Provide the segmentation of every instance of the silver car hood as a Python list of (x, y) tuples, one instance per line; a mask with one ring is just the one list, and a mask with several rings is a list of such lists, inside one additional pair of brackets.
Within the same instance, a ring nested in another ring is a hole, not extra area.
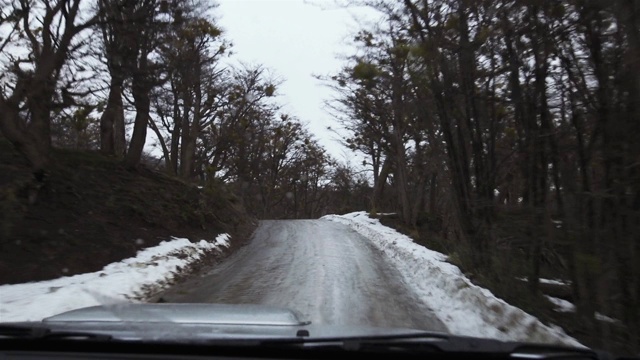
[(298, 349), (330, 349), (348, 352), (373, 346), (382, 351), (433, 351), (507, 354), (513, 358), (532, 359), (559, 358), (558, 354), (575, 358), (612, 358), (608, 355), (600, 357), (592, 350), (571, 348), (564, 346), (541, 345), (466, 337), (411, 329), (358, 326), (345, 326), (314, 324), (300, 319), (297, 313), (285, 308), (257, 305), (193, 304), (119, 304), (78, 309), (47, 318), (40, 322), (20, 323), (0, 323), (0, 340), (24, 339), (36, 341), (43, 339), (45, 344), (56, 344), (55, 340), (80, 341), (89, 340), (87, 344), (93, 348), (98, 345), (113, 346), (138, 344), (143, 345), (170, 344), (238, 347), (247, 348), (265, 345), (264, 350), (293, 348)]
[(87, 307), (70, 311), (46, 318), (42, 322), (49, 324), (64, 322), (103, 322), (112, 323), (125, 322), (197, 324), (220, 325), (260, 325), (283, 326), (294, 326), (305, 325), (310, 322), (300, 320), (299, 315), (290, 309), (270, 306), (246, 304), (239, 305), (223, 304), (180, 303), (172, 304), (129, 304)]
[(29, 323), (30, 326), (41, 326), (52, 332), (79, 332), (97, 334), (107, 334), (115, 338), (127, 340), (197, 341), (240, 339), (288, 339), (303, 336), (307, 338), (324, 338), (378, 336), (424, 333), (424, 331), (412, 329), (314, 324), (301, 318), (299, 314), (287, 308), (259, 305), (241, 304), (237, 305), (223, 304), (183, 304), (164, 303), (160, 304), (124, 304), (95, 306), (74, 310), (43, 319), (39, 324)]

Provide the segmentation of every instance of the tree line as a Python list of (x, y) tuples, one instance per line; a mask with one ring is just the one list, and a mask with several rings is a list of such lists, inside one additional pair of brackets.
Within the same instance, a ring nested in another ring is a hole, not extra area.
[[(1, 0), (0, 5), (0, 62), (2, 69), (0, 76), (0, 133), (30, 161), (36, 181), (42, 182), (55, 160), (53, 148), (67, 148), (98, 151), (104, 155), (121, 159), (123, 166), (134, 169), (142, 163), (151, 164), (170, 174), (198, 184), (213, 182), (228, 184), (243, 200), (247, 209), (259, 217), (317, 217), (337, 207), (345, 208), (345, 200), (337, 195), (355, 185), (354, 181), (334, 181), (353, 170), (340, 168), (299, 119), (282, 111), (276, 100), (279, 81), (260, 65), (225, 65), (222, 59), (231, 56), (231, 44), (214, 20), (215, 6), (203, 0), (176, 1), (160, 0)], [(157, 138), (155, 156), (149, 153), (149, 137)], [(334, 183), (343, 184), (346, 188), (336, 189)]]
[(469, 268), (503, 278), (509, 274), (499, 272), (515, 246), (526, 253), (528, 284), (533, 294), (539, 294), (541, 262), (553, 255), (567, 268), (572, 285), (572, 295), (581, 321), (605, 343), (611, 334), (610, 324), (594, 320), (596, 310), (622, 320), (626, 339), (632, 348), (638, 346), (640, 312), (640, 161), (640, 5), (632, 1), (508, 1), (435, 0), (371, 1), (350, 1), (377, 9), (383, 18), (377, 25), (365, 27), (353, 38), (357, 48), (340, 72), (324, 78), (338, 96), (328, 103), (347, 135), (345, 145), (366, 156), (373, 183), (369, 206), (370, 211), (395, 210), (406, 225), (414, 227), (425, 221), (435, 221), (449, 240), (466, 245)]

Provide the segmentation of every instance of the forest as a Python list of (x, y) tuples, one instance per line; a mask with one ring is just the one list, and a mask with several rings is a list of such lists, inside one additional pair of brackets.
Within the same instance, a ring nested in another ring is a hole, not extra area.
[[(576, 305), (575, 323), (601, 345), (614, 341), (636, 351), (640, 345), (640, 123), (640, 3), (630, 0), (517, 1), (513, 0), (352, 0), (345, 3), (376, 8), (382, 20), (353, 34), (353, 50), (340, 71), (318, 77), (336, 95), (325, 103), (346, 148), (367, 158), (362, 164), (351, 164), (332, 158), (296, 115), (286, 113), (278, 103), (279, 81), (262, 66), (229, 66), (222, 60), (232, 55), (232, 43), (214, 20), (215, 7), (206, 1), (128, 0), (0, 0), (0, 133), (30, 164), (35, 189), (47, 182), (49, 169), (56, 161), (53, 149), (93, 151), (118, 160), (126, 169), (148, 167), (197, 185), (222, 184), (241, 199), (244, 207), (256, 218), (316, 218), (326, 214), (365, 210), (371, 214), (392, 213), (395, 226), (449, 254), (456, 263), (500, 294), (525, 281), (528, 298), (542, 300), (541, 277), (560, 274), (572, 286), (565, 296)], [(599, 321), (594, 314), (604, 314), (617, 322)], [(512, 278), (511, 274), (523, 275), (524, 281)]]

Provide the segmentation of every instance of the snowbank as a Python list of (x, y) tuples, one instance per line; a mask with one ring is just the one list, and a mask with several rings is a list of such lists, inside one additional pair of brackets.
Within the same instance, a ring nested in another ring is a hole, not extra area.
[(563, 299), (558, 298), (546, 295), (543, 295), (554, 305), (555, 309), (554, 310), (558, 312), (575, 312), (576, 310), (575, 305), (572, 303)]
[(413, 242), (410, 238), (388, 227), (384, 226), (376, 219), (369, 218), (365, 212), (357, 212), (340, 216), (336, 215), (326, 215), (323, 219), (339, 222), (345, 224), (373, 242), (376, 247), (385, 253), (396, 266), (406, 281), (431, 308), (452, 334), (506, 340), (562, 344), (573, 346), (582, 346), (577, 340), (569, 336), (559, 327), (545, 325), (536, 318), (496, 297), (488, 290), (475, 285), (455, 266), (447, 262), (444, 254), (430, 250)]
[(139, 251), (136, 256), (105, 266), (101, 271), (82, 274), (46, 281), (0, 286), (0, 322), (23, 321), (37, 321), (52, 315), (82, 307), (134, 301), (153, 291), (158, 291), (169, 285), (175, 274), (179, 273), (210, 251), (222, 251), (223, 247), (229, 247), (229, 234), (221, 234), (212, 242), (202, 240), (197, 243), (191, 243), (188, 239), (176, 238)]
[[(567, 280), (557, 279), (548, 279), (540, 278), (538, 283), (560, 286), (570, 286), (571, 282)], [(524, 282), (528, 282), (528, 278), (516, 278), (516, 279)]]
[[(546, 295), (544, 295), (554, 306), (554, 311), (559, 312), (576, 312), (576, 308), (574, 304), (566, 300)], [(595, 312), (593, 317), (597, 320), (610, 323), (619, 324), (620, 321), (607, 316), (597, 312)]]

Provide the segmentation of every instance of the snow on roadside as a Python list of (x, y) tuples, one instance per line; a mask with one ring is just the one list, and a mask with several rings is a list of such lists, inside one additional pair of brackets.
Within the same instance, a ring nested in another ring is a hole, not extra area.
[(571, 284), (571, 282), (566, 280), (556, 279), (548, 279), (540, 278), (539, 281), (540, 283), (545, 284), (555, 285), (570, 286)]
[(566, 300), (555, 297), (554, 297), (547, 295), (543, 295), (555, 306), (554, 311), (561, 312), (575, 312), (576, 308), (574, 304)]
[(595, 319), (600, 321), (607, 322), (615, 324), (620, 324), (620, 320), (615, 319), (607, 316), (597, 312), (593, 315)]
[(447, 262), (447, 256), (414, 243), (410, 238), (388, 227), (382, 225), (379, 220), (368, 217), (367, 212), (357, 212), (344, 215), (327, 215), (322, 219), (343, 223), (367, 238), (393, 262), (406, 281), (414, 290), (431, 308), (452, 334), (498, 339), (508, 341), (519, 341), (562, 344), (573, 346), (584, 346), (575, 339), (569, 336), (559, 327), (545, 325), (536, 318), (496, 297), (488, 290), (475, 285), (455, 266)]
[[(540, 278), (539, 281), (542, 284), (546, 284), (560, 286), (570, 286), (571, 282), (567, 280), (557, 279), (548, 279)], [(528, 278), (516, 278), (516, 279), (524, 282), (528, 282)]]
[(205, 254), (212, 251), (222, 251), (222, 247), (229, 247), (229, 234), (221, 234), (212, 242), (202, 240), (197, 243), (191, 243), (188, 239), (178, 238), (162, 242), (158, 245), (141, 250), (133, 257), (107, 265), (100, 271), (44, 281), (0, 286), (0, 322), (27, 321), (38, 321), (46, 317), (67, 311), (88, 306), (103, 305), (107, 302), (111, 303), (135, 301), (151, 290), (157, 291), (169, 285), (175, 274), (180, 272), (198, 260)]
[[(555, 297), (544, 295), (554, 306), (554, 311), (561, 312), (576, 312), (576, 306), (572, 303), (566, 300)], [(620, 322), (619, 320), (612, 318), (597, 312), (595, 312), (593, 317), (597, 320), (610, 323), (619, 324)]]

